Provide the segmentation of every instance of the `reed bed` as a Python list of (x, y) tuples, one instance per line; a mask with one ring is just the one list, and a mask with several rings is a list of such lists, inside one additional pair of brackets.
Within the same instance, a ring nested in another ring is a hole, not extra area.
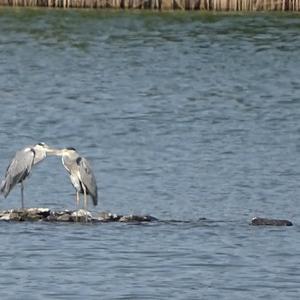
[(5, 6), (44, 7), (63, 8), (105, 8), (128, 9), (143, 9), (166, 10), (193, 10), (216, 11), (300, 11), (300, 0), (0, 0), (0, 5)]

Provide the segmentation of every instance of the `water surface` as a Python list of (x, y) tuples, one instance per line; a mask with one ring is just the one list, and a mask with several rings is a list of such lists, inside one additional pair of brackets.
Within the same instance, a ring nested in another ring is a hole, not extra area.
[[(1, 9), (0, 13), (0, 167), (3, 173), (15, 151), (27, 145), (40, 141), (59, 147), (72, 146), (91, 161), (98, 182), (100, 202), (96, 210), (107, 210), (117, 213), (150, 214), (166, 222), (141, 225), (116, 224), (86, 225), (78, 224), (0, 223), (0, 273), (1, 299), (186, 299), (298, 299), (300, 294), (299, 243), (300, 141), (300, 79), (300, 20), (297, 14), (256, 14), (242, 15), (186, 13), (155, 13), (77, 10), (21, 9)], [(25, 202), (28, 207), (49, 207), (55, 209), (74, 209), (74, 192), (67, 175), (59, 160), (52, 157), (35, 168), (25, 187)], [(289, 228), (258, 228), (247, 225), (253, 215), (290, 219), (296, 225)], [(1, 209), (20, 207), (20, 190), (16, 187), (6, 200), (1, 200)]]

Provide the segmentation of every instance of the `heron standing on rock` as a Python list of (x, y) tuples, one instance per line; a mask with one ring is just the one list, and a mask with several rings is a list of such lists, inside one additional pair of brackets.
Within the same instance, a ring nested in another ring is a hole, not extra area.
[(21, 184), (21, 203), (23, 209), (24, 207), (24, 184), (23, 182), (29, 175), (33, 166), (37, 164), (46, 158), (47, 154), (53, 154), (54, 150), (50, 148), (47, 144), (43, 143), (39, 143), (33, 146), (29, 146), (19, 151), (17, 151), (14, 157), (7, 168), (4, 180), (1, 181), (0, 191), (4, 196), (6, 198), (15, 185), (19, 183)]
[(80, 199), (80, 193), (84, 195), (84, 209), (87, 210), (88, 203), (87, 202), (87, 195), (91, 196), (94, 206), (96, 206), (98, 202), (98, 197), (96, 180), (90, 164), (87, 159), (79, 155), (77, 151), (73, 147), (70, 147), (59, 150), (56, 150), (54, 154), (62, 157), (62, 163), (65, 168), (68, 172), (70, 176), (71, 181), (73, 185), (76, 190), (76, 209), (78, 210)]

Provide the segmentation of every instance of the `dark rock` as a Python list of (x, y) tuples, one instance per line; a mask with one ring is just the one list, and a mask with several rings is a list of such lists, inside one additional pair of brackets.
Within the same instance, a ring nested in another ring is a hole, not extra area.
[(134, 215), (129, 215), (127, 216), (122, 216), (119, 220), (119, 222), (144, 222), (157, 221), (157, 219), (151, 216), (147, 215), (142, 216)]
[(25, 219), (24, 220), (24, 215), (21, 213), (13, 212), (11, 212), (7, 215), (9, 216), (9, 220), (16, 221), (24, 221)]
[(96, 213), (92, 215), (91, 213), (82, 209), (75, 211), (71, 211), (67, 210), (63, 211), (52, 211), (47, 208), (30, 208), (26, 209), (15, 209), (3, 211), (0, 211), (0, 220), (7, 221), (37, 221), (60, 222), (95, 222), (93, 223), (102, 222), (147, 222), (156, 221), (157, 219), (151, 216), (147, 215), (142, 216), (134, 215), (123, 216), (107, 212)]
[(52, 211), (52, 213), (58, 216), (61, 215), (67, 214), (71, 215), (74, 211), (66, 210), (62, 211)]
[(48, 208), (29, 208), (28, 210), (27, 208), (27, 213), (33, 215), (38, 215), (44, 218), (49, 216), (51, 212), (52, 211)]
[(45, 218), (45, 221), (53, 222), (57, 221), (57, 217), (52, 214), (51, 214)]
[(80, 210), (72, 212), (71, 216), (73, 220), (73, 221), (78, 222), (91, 222), (93, 219), (93, 217), (91, 213), (90, 212), (83, 209), (80, 209)]
[(73, 217), (69, 214), (64, 214), (60, 215), (56, 217), (56, 221), (63, 222), (74, 222)]
[(254, 217), (251, 221), (250, 225), (260, 225), (277, 226), (292, 226), (293, 224), (291, 221), (282, 219), (272, 219), (266, 218)]
[(122, 216), (108, 212), (100, 212), (102, 213), (98, 213), (93, 216), (94, 219), (101, 222), (114, 222), (119, 221)]
[(30, 214), (25, 214), (21, 217), (23, 221), (38, 221), (43, 219), (43, 216), (37, 214), (33, 214), (29, 213)]

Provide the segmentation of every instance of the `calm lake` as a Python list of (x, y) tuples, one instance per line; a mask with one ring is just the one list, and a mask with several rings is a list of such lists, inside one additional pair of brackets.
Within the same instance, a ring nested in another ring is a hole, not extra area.
[[(0, 168), (1, 177), (16, 150), (37, 142), (45, 142), (54, 147), (72, 146), (91, 161), (99, 188), (99, 206), (90, 210), (127, 214), (150, 214), (162, 221), (140, 225), (110, 223), (98, 225), (0, 222), (0, 299), (138, 299), (181, 300), (216, 299), (299, 299), (300, 292), (300, 103), (300, 17), (295, 14), (223, 14), (96, 11), (88, 10), (15, 9), (0, 8)], [(74, 190), (59, 158), (50, 157), (36, 167), (25, 184), (25, 206), (30, 207), (48, 207), (54, 209), (75, 209)], [(254, 227), (248, 225), (253, 216), (289, 219), (295, 224), (291, 227)], [(20, 188), (16, 187), (6, 199), (0, 198), (0, 209), (20, 208)]]

